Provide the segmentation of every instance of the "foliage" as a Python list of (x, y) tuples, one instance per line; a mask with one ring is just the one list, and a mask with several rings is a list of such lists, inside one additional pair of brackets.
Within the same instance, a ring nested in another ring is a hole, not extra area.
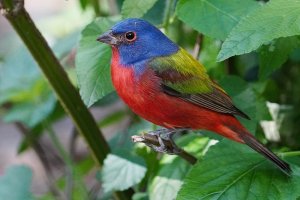
[(32, 171), (27, 167), (23, 166), (19, 166), (15, 165), (17, 166), (12, 166), (6, 170), (4, 175), (0, 178), (0, 198), (2, 199), (23, 200), (31, 200), (33, 199), (32, 195), (30, 191), (30, 187), (32, 179)]
[(204, 158), (202, 162), (195, 165), (185, 178), (184, 183), (180, 191), (177, 199), (180, 200), (186, 199), (190, 200), (197, 199), (250, 199), (297, 199), (300, 195), (299, 173), (300, 167), (293, 167), (294, 173), (293, 177), (288, 177), (267, 161), (260, 155), (254, 152), (247, 146), (226, 141), (223, 141), (211, 148)]
[[(103, 97), (109, 93), (113, 90), (110, 77), (110, 64), (111, 52), (108, 46), (103, 44), (97, 44), (95, 39), (95, 35), (99, 35), (104, 32), (112, 26), (114, 21), (104, 18), (98, 18), (93, 22), (85, 28), (85, 29), (82, 33), (82, 38), (79, 45), (78, 52), (76, 58), (76, 69), (78, 77), (78, 83), (80, 88), (81, 88), (80, 92), (83, 99), (86, 105), (90, 106), (98, 100)], [(92, 82), (89, 80), (95, 80)]]
[[(130, 136), (158, 128), (136, 116), (125, 107), (113, 111), (101, 119), (97, 119), (100, 129), (125, 123), (123, 130), (116, 133), (108, 141), (112, 150), (105, 160), (103, 168), (95, 174), (95, 166), (89, 155), (80, 161), (74, 159), (74, 152), (68, 152), (56, 137), (52, 127), (57, 120), (65, 115), (47, 82), (38, 70), (35, 62), (23, 47), (0, 56), (0, 104), (2, 108), (0, 112), (4, 121), (21, 124), (29, 133), (20, 144), (19, 151), (24, 152), (29, 147), (35, 149), (37, 144), (41, 144), (40, 137), (48, 133), (53, 144), (64, 164), (64, 173), (52, 183), (52, 187), (67, 195), (72, 192), (71, 199), (113, 199), (113, 191), (134, 189), (134, 200), (181, 199), (299, 199), (300, 184), (299, 133), (298, 125), (300, 117), (300, 85), (299, 81), (300, 71), (300, 30), (299, 21), (300, 5), (298, 0), (279, 0), (263, 1), (245, 0), (241, 1), (209, 0), (170, 0), (162, 1), (152, 0), (138, 1), (134, 0), (100, 1), (78, 0), (82, 10), (89, 12), (90, 6), (94, 8), (95, 15), (99, 15), (90, 24), (81, 27), (81, 36), (76, 29), (68, 33), (63, 38), (56, 38), (56, 43), (52, 48), (73, 81), (78, 86), (80, 94), (86, 106), (98, 109), (104, 109), (114, 105), (119, 100), (114, 91), (110, 75), (111, 51), (109, 47), (96, 41), (97, 37), (121, 19), (132, 17), (144, 18), (155, 24), (177, 43), (191, 52), (195, 45), (197, 37), (201, 38), (200, 51), (195, 54), (206, 67), (212, 79), (219, 83), (232, 98), (236, 106), (248, 114), (252, 120), (238, 119), (270, 149), (278, 153), (293, 166), (294, 173), (288, 177), (255, 152), (246, 146), (229, 141), (207, 131), (188, 132), (176, 140), (181, 147), (198, 158), (198, 162), (193, 167), (180, 157), (169, 155), (159, 155), (141, 144), (133, 145)], [(29, 192), (32, 171), (25, 167), (13, 167), (8, 169), (0, 179), (0, 195), (16, 195), (15, 199), (32, 199), (35, 195)], [(262, 120), (277, 124), (273, 133), (279, 137), (278, 141), (268, 140), (260, 124)], [(56, 199), (56, 194), (51, 191), (39, 199)], [(267, 102), (273, 102), (278, 109), (267, 107)], [(82, 181), (92, 176), (92, 184)], [(3, 196), (7, 199), (15, 197)], [(76, 138), (76, 131), (72, 136)]]
[(298, 1), (294, 0), (275, 0), (267, 3), (263, 6), (255, 10), (241, 20), (231, 31), (229, 35), (225, 40), (223, 44), (220, 52), (218, 58), (219, 61), (223, 60), (231, 56), (244, 54), (255, 50), (263, 44), (267, 43), (275, 39), (282, 37), (287, 37), (296, 35), (300, 35), (300, 29), (299, 25), (300, 21), (298, 14), (300, 11), (300, 6)]

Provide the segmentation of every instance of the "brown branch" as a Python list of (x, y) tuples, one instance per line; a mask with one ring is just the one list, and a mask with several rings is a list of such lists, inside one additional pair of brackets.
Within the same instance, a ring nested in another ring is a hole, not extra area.
[[(135, 143), (143, 143), (151, 145), (159, 146), (160, 145), (157, 137), (158, 136), (152, 135), (146, 133), (140, 136), (136, 135), (132, 136), (132, 141)], [(181, 157), (191, 164), (193, 165), (197, 162), (197, 158), (187, 152), (182, 149), (181, 149), (180, 153), (176, 154)], [(170, 149), (174, 149), (175, 148), (171, 142), (166, 140), (165, 142), (166, 146)], [(178, 148), (177, 146), (176, 148)]]

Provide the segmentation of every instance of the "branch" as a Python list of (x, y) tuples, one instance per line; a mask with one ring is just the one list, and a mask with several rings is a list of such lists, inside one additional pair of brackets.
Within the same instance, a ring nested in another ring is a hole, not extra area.
[(198, 60), (200, 53), (203, 41), (203, 35), (201, 34), (197, 34), (196, 41), (193, 52), (193, 57)]
[[(148, 134), (147, 133), (140, 136), (136, 135), (132, 136), (132, 141), (135, 143), (143, 143), (158, 146), (160, 145), (158, 140), (157, 136)], [(181, 152), (177, 154), (177, 155), (181, 157), (191, 164), (193, 165), (197, 162), (197, 158), (183, 150)], [(169, 141), (165, 140), (166, 144), (169, 149), (173, 149), (173, 144)]]
[[(63, 199), (63, 196), (59, 190), (55, 185), (55, 177), (52, 170), (51, 165), (47, 157), (42, 144), (38, 143), (40, 142), (36, 140), (28, 140), (28, 142), (33, 149), (40, 161), (44, 169), (47, 174), (46, 178), (47, 178), (49, 188), (51, 192), (55, 197), (59, 199)], [(30, 131), (29, 129), (28, 129), (22, 124), (18, 122), (16, 122), (15, 125), (20, 132), (21, 133), (25, 136), (23, 137), (29, 137)]]
[[(0, 0), (0, 12), (10, 23), (21, 38), (29, 50), (52, 87), (59, 101), (66, 112), (72, 119), (78, 131), (85, 139), (95, 159), (100, 167), (102, 166), (105, 158), (110, 151), (109, 147), (91, 114), (84, 104), (78, 92), (70, 81), (66, 73), (44, 38), (36, 27), (34, 23), (24, 7), (24, 0)], [(133, 191), (126, 191), (122, 192), (117, 192), (114, 194), (117, 199), (130, 199)]]

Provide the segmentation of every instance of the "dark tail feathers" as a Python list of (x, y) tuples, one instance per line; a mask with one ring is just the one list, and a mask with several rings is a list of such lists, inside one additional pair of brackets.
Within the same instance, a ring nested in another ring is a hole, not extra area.
[(249, 133), (241, 133), (243, 134), (239, 134), (239, 135), (244, 142), (253, 149), (259, 153), (260, 153), (275, 164), (285, 173), (290, 176), (292, 172), (292, 171), (288, 163), (287, 163), (282, 160), (272, 152), (264, 146), (258, 141)]

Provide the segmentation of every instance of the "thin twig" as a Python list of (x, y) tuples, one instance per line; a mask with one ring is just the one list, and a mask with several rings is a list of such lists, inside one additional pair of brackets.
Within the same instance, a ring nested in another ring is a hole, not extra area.
[(78, 137), (78, 135), (79, 135), (77, 130), (74, 126), (72, 129), (70, 141), (69, 148), (70, 156), (72, 160), (75, 160), (76, 150), (76, 141)]
[(170, 22), (170, 17), (172, 12), (174, 0), (168, 0), (166, 3), (164, 18), (163, 23), (163, 28), (164, 28), (166, 33), (168, 33), (168, 29)]
[[(132, 141), (136, 143), (143, 143), (152, 145), (159, 146), (159, 142), (157, 136), (153, 135), (151, 135), (146, 133), (140, 136), (136, 135), (132, 136)], [(193, 165), (197, 162), (197, 158), (185, 151), (181, 149), (180, 153), (176, 154), (181, 157), (191, 164)], [(166, 146), (170, 149), (172, 149), (174, 148), (172, 143), (169, 141), (165, 141)]]
[[(51, 165), (46, 155), (47, 155), (39, 141), (35, 140), (29, 140), (28, 138), (28, 142), (38, 157), (43, 167), (46, 172), (47, 176), (46, 176), (49, 188), (51, 192), (56, 198), (60, 199), (64, 199), (63, 196), (63, 195), (60, 191), (55, 185), (55, 177), (52, 170)], [(29, 137), (30, 131), (29, 129), (25, 127), (22, 123), (18, 122), (16, 122), (15, 125), (24, 136), (25, 137)]]
[(73, 161), (69, 154), (68, 154), (63, 146), (60, 141), (55, 132), (51, 126), (51, 125), (48, 124), (45, 126), (48, 133), (50, 139), (53, 145), (58, 152), (59, 154), (62, 158), (65, 164), (66, 181), (66, 185), (65, 190), (66, 199), (72, 199), (73, 189), (73, 181), (74, 167)]
[(203, 41), (203, 35), (201, 34), (197, 34), (196, 41), (193, 52), (193, 57), (196, 59), (198, 59), (200, 54), (201, 49)]

